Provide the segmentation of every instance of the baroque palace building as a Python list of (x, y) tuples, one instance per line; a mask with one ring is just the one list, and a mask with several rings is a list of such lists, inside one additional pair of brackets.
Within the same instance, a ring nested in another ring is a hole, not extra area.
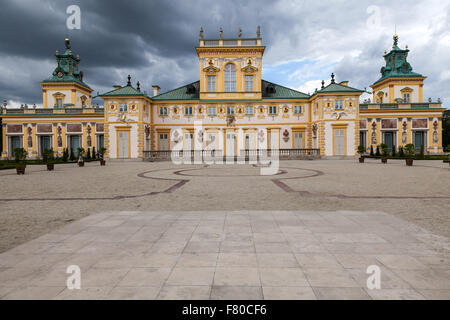
[(440, 101), (423, 101), (423, 82), (426, 77), (414, 72), (406, 59), (410, 50), (398, 48), (398, 38), (395, 34), (392, 50), (384, 55), (386, 66), (381, 69), (381, 78), (372, 85), (373, 99), (360, 104), (360, 97), (365, 91), (350, 87), (348, 81), (336, 82), (333, 74), (329, 83), (322, 82), (322, 87), (310, 95), (261, 79), (264, 48), (258, 27), (256, 38), (244, 38), (224, 39), (221, 31), (218, 39), (204, 39), (202, 29), (197, 50), (200, 80), (161, 94), (158, 86), (154, 85), (152, 97), (141, 89), (139, 82), (133, 87), (130, 75), (125, 86), (114, 86), (113, 90), (99, 95), (104, 101), (104, 109), (91, 104), (91, 89), (83, 80), (83, 74), (79, 69), (80, 58), (73, 55), (68, 38), (64, 54), (55, 53), (57, 65), (51, 77), (41, 82), (43, 97), (43, 108), (23, 106), (19, 109), (2, 107), (2, 158), (11, 158), (15, 147), (24, 147), (32, 158), (40, 157), (45, 148), (53, 148), (58, 156), (67, 148), (76, 154), (78, 147), (99, 149), (105, 145), (107, 158), (131, 158), (168, 157), (170, 151), (200, 149), (214, 150), (225, 156), (241, 155), (245, 150), (276, 149), (296, 157), (313, 154), (328, 157), (355, 156), (358, 145), (364, 145), (367, 151), (384, 142), (391, 148), (413, 143), (418, 151), (422, 145), (427, 153), (442, 153), (442, 114), (444, 110)]

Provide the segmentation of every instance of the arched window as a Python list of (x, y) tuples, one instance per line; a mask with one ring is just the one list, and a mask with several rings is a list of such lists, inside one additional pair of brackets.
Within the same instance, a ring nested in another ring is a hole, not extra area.
[(225, 72), (225, 92), (235, 92), (236, 90), (236, 68), (234, 64), (230, 63), (226, 65), (224, 70)]

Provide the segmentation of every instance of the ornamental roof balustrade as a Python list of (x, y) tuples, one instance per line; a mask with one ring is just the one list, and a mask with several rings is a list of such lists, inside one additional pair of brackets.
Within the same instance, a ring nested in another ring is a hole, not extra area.
[(12, 108), (6, 109), (8, 108), (3, 108), (3, 114), (6, 115), (34, 114), (39, 115), (65, 114), (104, 114), (104, 108), (93, 107), (91, 108), (63, 108), (59, 109), (53, 108), (42, 108), (30, 109)]
[(439, 102), (432, 102), (428, 103), (374, 103), (360, 103), (359, 108), (360, 106), (360, 110), (394, 110), (399, 109), (397, 110), (408, 109), (438, 109), (442, 108), (442, 104)]

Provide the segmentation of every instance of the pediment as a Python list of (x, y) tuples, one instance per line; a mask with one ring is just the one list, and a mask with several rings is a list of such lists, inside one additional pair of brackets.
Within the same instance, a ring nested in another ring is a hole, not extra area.
[(219, 72), (221, 70), (218, 68), (213, 66), (209, 66), (205, 68), (204, 67), (203, 72), (210, 74), (214, 74)]
[(242, 72), (247, 73), (254, 73), (258, 71), (258, 68), (255, 67), (251, 65), (248, 65), (241, 69)]

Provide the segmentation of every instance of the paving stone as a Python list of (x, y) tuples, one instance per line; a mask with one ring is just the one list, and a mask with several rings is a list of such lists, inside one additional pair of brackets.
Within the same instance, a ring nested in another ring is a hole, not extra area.
[(310, 268), (342, 268), (342, 266), (334, 256), (330, 254), (305, 253), (307, 254), (294, 254), (300, 266)]
[(264, 299), (269, 300), (315, 300), (316, 297), (311, 287), (270, 287), (264, 286), (263, 291)]
[(367, 292), (373, 299), (378, 300), (425, 300), (424, 296), (423, 296), (415, 290), (411, 289), (382, 289), (378, 290), (374, 289), (375, 290), (367, 290)]
[(66, 287), (61, 286), (57, 287), (45, 287), (27, 286), (23, 286), (25, 287), (20, 287), (13, 290), (8, 293), (1, 298), (4, 300), (47, 300), (55, 298), (58, 294), (62, 292)]
[(171, 271), (171, 268), (131, 268), (128, 272), (117, 284), (117, 286), (132, 287), (146, 287), (150, 286), (155, 287), (161, 287), (168, 277)]
[(211, 286), (173, 286), (165, 285), (161, 290), (157, 298), (159, 300), (207, 300), (210, 298), (211, 290)]
[(185, 286), (201, 285), (208, 286), (212, 285), (213, 281), (215, 268), (207, 267), (177, 267), (172, 270), (172, 272), (166, 282), (166, 285)]
[(261, 284), (258, 268), (240, 267), (217, 267), (215, 271), (214, 280), (213, 285), (224, 286), (260, 286)]
[(259, 286), (254, 287), (238, 286), (213, 286), (211, 290), (211, 299), (214, 300), (262, 300), (263, 298), (262, 288)]
[(156, 299), (160, 291), (160, 287), (114, 287), (106, 296), (105, 294), (105, 299), (112, 300), (152, 300)]
[(372, 298), (361, 288), (336, 288), (324, 287), (322, 288), (318, 287), (314, 287), (313, 290), (316, 295), (318, 300), (371, 300)]
[(255, 253), (219, 253), (217, 263), (217, 267), (257, 267), (258, 265), (257, 257)]
[(59, 294), (52, 299), (56, 300), (101, 300), (105, 298), (112, 289), (111, 287), (82, 287), (79, 289), (73, 289), (71, 290), (66, 288)]
[(279, 286), (284, 287), (295, 286), (293, 287), (302, 286), (310, 286), (303, 272), (300, 268), (260, 268), (261, 282), (263, 286)]
[(183, 253), (179, 258), (176, 265), (178, 267), (215, 267), (217, 263), (218, 253)]
[(257, 253), (258, 265), (261, 267), (299, 267), (299, 264), (294, 254), (288, 253)]
[(358, 287), (360, 286), (351, 276), (345, 269), (331, 268), (303, 268), (303, 270), (309, 283), (310, 283), (312, 287)]

